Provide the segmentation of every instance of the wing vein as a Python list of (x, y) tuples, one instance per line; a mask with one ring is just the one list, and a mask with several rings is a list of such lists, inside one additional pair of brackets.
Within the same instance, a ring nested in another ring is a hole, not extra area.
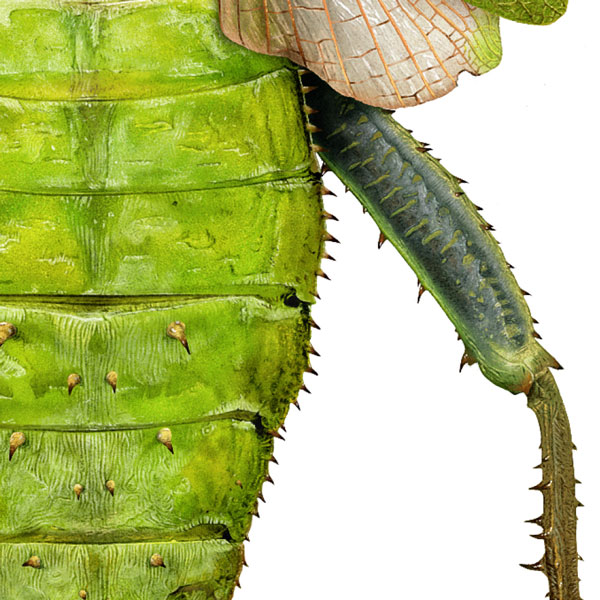
[(402, 107), (407, 106), (399, 90), (386, 62), (379, 44), (366, 14), (361, 0), (356, 0), (359, 9), (363, 17), (365, 23), (372, 38), (379, 56), (388, 78)]
[[(406, 39), (395, 21), (393, 16), (387, 8), (382, 0), (377, 0), (402, 42), (420, 77), (433, 99), (435, 95), (424, 75), (423, 71), (418, 64), (415, 56)], [(431, 48), (428, 38), (423, 33), (420, 27), (413, 20), (413, 22), (417, 27)], [(408, 19), (412, 20), (409, 14), (404, 11)], [(401, 2), (397, 4), (401, 7)]]
[[(430, 7), (444, 20), (454, 29), (457, 29), (456, 24), (452, 22), (449, 18), (440, 11), (436, 5), (429, 0), (425, 0)], [(466, 58), (460, 47), (456, 43), (452, 42), (459, 54), (466, 60)]]
[(331, 34), (337, 57), (345, 80), (347, 84), (350, 92), (352, 88), (345, 66), (339, 47), (330, 14), (329, 9), (327, 5), (327, 0), (322, 0), (323, 7), (325, 12)]
[[(414, 24), (419, 30), (424, 37), (428, 45), (439, 64), (451, 81), (452, 81), (455, 86), (458, 80), (450, 73), (446, 67), (444, 61), (440, 57), (434, 46), (431, 42), (429, 38), (422, 29), (419, 25), (416, 20), (411, 19)], [(422, 16), (426, 18), (422, 10), (418, 6), (418, 2), (412, 5), (416, 11)], [(408, 14), (401, 1), (397, 2), (397, 4), (400, 9), (410, 18)], [(458, 49), (454, 43), (453, 42), (453, 46)]]
[(267, 44), (266, 49), (267, 53), (270, 54), (271, 50), (270, 46), (271, 44), (270, 29), (270, 25), (268, 7), (268, 0), (263, 0), (263, 6), (265, 22), (265, 26), (266, 44)]
[(298, 31), (294, 13), (293, 5), (291, 0), (287, 0), (288, 7), (291, 21), (294, 32), (294, 34), (298, 48), (299, 53), (302, 61), (305, 66), (307, 65), (306, 59), (304, 53), (302, 46), (300, 37)]
[[(466, 27), (466, 20), (464, 16), (459, 13), (456, 9), (452, 7), (452, 5), (445, 0), (443, 0), (439, 3), (447, 7), (450, 11), (456, 15), (465, 25)], [(452, 26), (456, 27), (454, 24)]]

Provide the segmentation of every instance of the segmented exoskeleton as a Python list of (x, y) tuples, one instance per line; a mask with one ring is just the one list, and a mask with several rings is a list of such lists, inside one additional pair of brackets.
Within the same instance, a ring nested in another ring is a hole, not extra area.
[[(553, 600), (578, 600), (574, 480), (568, 420), (548, 367), (560, 366), (537, 342), (527, 305), (487, 226), (451, 175), (384, 111), (339, 94), (309, 72), (301, 76), (286, 59), (251, 52), (225, 39), (219, 31), (216, 3), (210, 0), (91, 2), (30, 0), (2, 4), (0, 82), (3, 159), (0, 174), (0, 231), (8, 237), (0, 265), (2, 286), (0, 387), (5, 454), (0, 532), (2, 598), (217, 598), (230, 598), (243, 564), (243, 546), (272, 457), (273, 442), (309, 368), (311, 314), (325, 241), (335, 241), (324, 229), (321, 179), (314, 152), (349, 186), (410, 265), (453, 321), (466, 346), (465, 363), (477, 362), (488, 379), (513, 392), (525, 392), (542, 428), (544, 514), (539, 519), (547, 554), (534, 568), (547, 573)], [(386, 108), (420, 103), (450, 91), (460, 71), (485, 72), (500, 60), (496, 12), (515, 18), (510, 3), (484, 1), (478, 9), (457, 0), (290, 4), (221, 2), (221, 22), (226, 35), (260, 53), (286, 55), (327, 78), (341, 92)], [(526, 4), (540, 22), (554, 19), (565, 6)]]

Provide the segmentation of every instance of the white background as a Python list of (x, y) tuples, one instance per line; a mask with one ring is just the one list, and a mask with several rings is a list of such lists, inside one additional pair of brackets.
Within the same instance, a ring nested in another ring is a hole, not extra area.
[[(539, 472), (531, 469), (539, 460), (537, 423), (523, 395), (513, 396), (485, 380), (476, 366), (457, 373), (463, 348), (440, 308), (427, 293), (418, 306), (416, 278), (389, 244), (377, 251), (378, 230), (353, 197), (343, 194), (326, 200), (326, 208), (341, 219), (329, 229), (343, 244), (327, 245), (338, 261), (323, 264), (332, 281), (319, 280), (320, 300), (313, 313), (322, 330), (314, 333), (314, 345), (323, 356), (312, 361), (320, 377), (305, 376), (312, 395), (300, 394), (301, 413), (292, 408), (287, 424), (287, 442), (276, 441), (275, 486), (265, 485), (266, 503), (252, 528), (246, 556), (251, 567), (243, 572), (236, 600), (430, 599), (491, 600), (542, 600), (548, 588), (544, 575), (520, 569), (518, 562), (534, 562), (542, 556), (542, 542), (528, 537), (540, 529), (522, 522), (541, 513), (541, 493), (527, 490), (539, 481)], [(600, 9), (596, 0), (572, 0), (567, 16), (548, 28), (503, 22), (504, 60), (499, 68), (480, 78), (462, 75), (459, 89), (437, 102), (396, 113), (396, 118), (430, 146), (448, 169), (471, 183), (464, 187), (472, 200), (482, 206), (522, 287), (533, 293), (529, 303), (546, 346), (566, 368), (556, 375), (566, 403), (576, 444), (576, 474), (583, 482), (577, 494), (586, 507), (579, 510), (579, 549), (586, 562), (580, 564), (582, 598), (600, 599), (600, 454), (598, 266), (600, 228), (597, 95)], [(334, 175), (328, 174), (325, 183), (334, 188)]]

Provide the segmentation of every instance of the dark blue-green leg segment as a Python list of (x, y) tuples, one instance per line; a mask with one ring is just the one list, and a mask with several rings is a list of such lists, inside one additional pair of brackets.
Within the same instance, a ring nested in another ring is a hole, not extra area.
[(478, 362), (485, 375), (496, 384), (515, 392), (528, 390), (535, 374), (557, 363), (537, 342), (532, 320), (521, 290), (487, 224), (461, 189), (460, 180), (448, 173), (434, 157), (386, 112), (341, 96), (312, 76), (304, 76), (316, 89), (305, 94), (307, 106), (319, 111), (310, 116), (310, 121), (319, 131), (313, 133), (313, 143), (322, 148), (321, 157), (362, 203), (377, 223), (385, 237), (394, 245), (417, 274), (420, 282), (436, 299), (455, 325), (464, 342), (469, 362)]
[(549, 367), (560, 368), (559, 364), (539, 343), (524, 296), (486, 222), (461, 189), (462, 181), (445, 170), (422, 143), (418, 142), (385, 111), (340, 95), (311, 73), (302, 77), (304, 95), (313, 143), (325, 164), (340, 178), (376, 221), (384, 237), (390, 241), (415, 271), (423, 288), (431, 293), (454, 324), (465, 345), (464, 363), (478, 363), (484, 375), (494, 383), (514, 393), (525, 392), (540, 424), (542, 435), (542, 483), (537, 487), (544, 495), (544, 514), (534, 522), (542, 527), (546, 551), (542, 560), (529, 568), (544, 571), (550, 580), (550, 600), (579, 600), (575, 530), (577, 505), (570, 430), (564, 406)]

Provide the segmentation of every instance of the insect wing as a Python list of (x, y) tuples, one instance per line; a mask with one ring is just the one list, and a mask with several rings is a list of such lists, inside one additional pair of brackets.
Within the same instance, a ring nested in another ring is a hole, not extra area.
[(525, 23), (542, 25), (549, 24), (555, 21), (564, 14), (567, 8), (568, 0), (520, 0), (518, 3), (513, 0), (471, 0), (471, 4), (508, 19)]
[(458, 75), (464, 71), (479, 75), (498, 65), (501, 58), (501, 47), (497, 16), (458, 0), (220, 0), (220, 17), (222, 30), (231, 40), (260, 53), (285, 56), (313, 71), (339, 92), (369, 104), (391, 109), (420, 104), (444, 95), (456, 87)]

